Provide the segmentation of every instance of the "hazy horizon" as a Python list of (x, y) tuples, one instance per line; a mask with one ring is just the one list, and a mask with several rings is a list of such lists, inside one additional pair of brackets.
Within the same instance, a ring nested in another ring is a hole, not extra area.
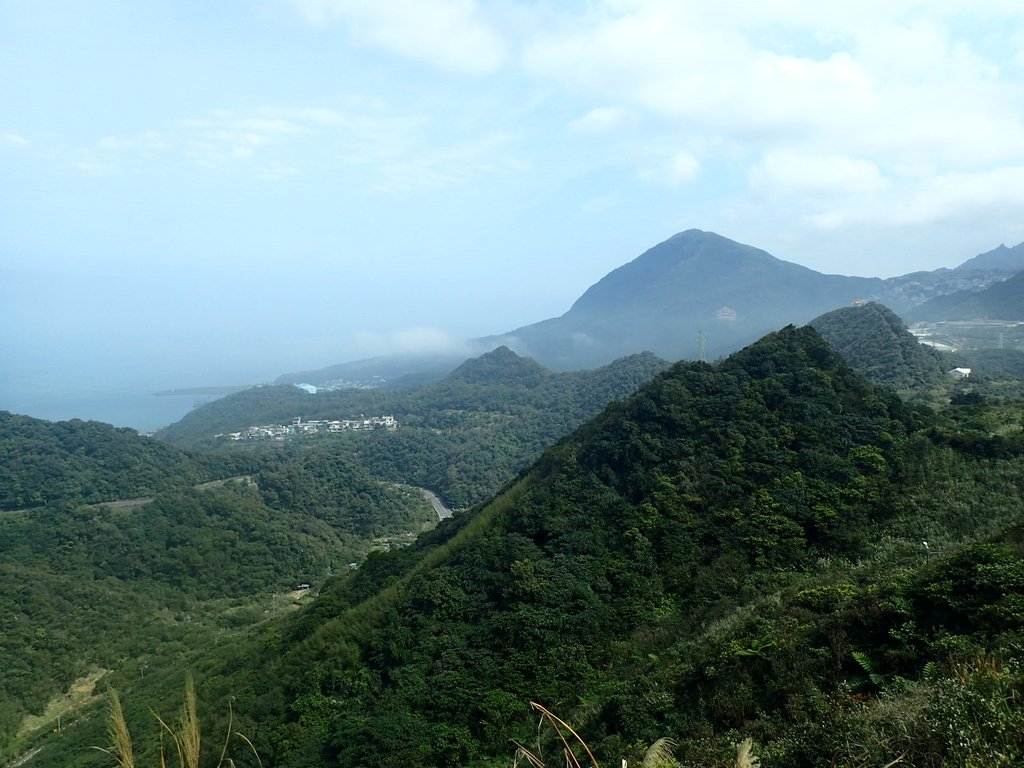
[(0, 58), (8, 75), (0, 84), (0, 351), (0, 408), (51, 418), (98, 398), (176, 387), (257, 383), (290, 372), (406, 349), (445, 348), (562, 314), (595, 280), (678, 231), (707, 229), (822, 272), (885, 277), (960, 263), (980, 252), (1024, 241), (1024, 8), (1012, 3), (787, 3), (730, 2), (722, 5), (646, 0), (547, 3), (458, 0), (248, 0), (163, 5), (0, 0)]

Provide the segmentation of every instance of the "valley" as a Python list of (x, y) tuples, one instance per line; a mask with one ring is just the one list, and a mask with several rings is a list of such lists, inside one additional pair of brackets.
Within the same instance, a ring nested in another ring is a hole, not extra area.
[(1024, 768), (1024, 2), (704, 2), (665, 0), (246, 0), (239, 2), (0, 2), (0, 504), (0, 768)]
[[(668, 362), (643, 348), (671, 350), (638, 326), (603, 349), (630, 353), (592, 369), (560, 370), (579, 361), (549, 347), (553, 369), (502, 344), (442, 372), (372, 388), (309, 392), (287, 383), (231, 391), (150, 437), (94, 422), (51, 422), (0, 414), (0, 617), (1, 621), (0, 762), (43, 768), (105, 764), (91, 746), (106, 744), (102, 692), (117, 688), (133, 731), (152, 724), (148, 711), (173, 712), (187, 671), (195, 675), (206, 733), (224, 733), (229, 703), (234, 729), (252, 739), (261, 765), (495, 766), (511, 759), (510, 744), (536, 743), (535, 701), (570, 722), (601, 763), (640, 762), (648, 745), (670, 735), (673, 766), (725, 765), (748, 736), (764, 768), (812, 765), (1010, 765), (1024, 755), (1021, 584), (1024, 466), (1024, 373), (1014, 319), (997, 326), (989, 319), (922, 320), (915, 333), (884, 303), (844, 299), (799, 327), (788, 323), (715, 362)], [(666, 274), (696, 275), (721, 255), (721, 269), (777, 269), (767, 254), (692, 232), (655, 250), (573, 307), (610, 331), (621, 315), (655, 317)], [(946, 278), (949, 287), (979, 279), (967, 307), (1010, 306), (1016, 292), (976, 276)], [(722, 322), (736, 329), (752, 313), (734, 294), (707, 297)], [(919, 342), (926, 327), (968, 340), (947, 354)], [(663, 334), (681, 344), (691, 329), (680, 315), (662, 315)], [(817, 290), (818, 277), (780, 266), (795, 276), (791, 290)], [(228, 753), (238, 767), (257, 765), (252, 752), (239, 745)], [(139, 745), (139, 763), (158, 759), (153, 742)], [(948, 376), (954, 365), (972, 368), (966, 380)], [(343, 421), (339, 414), (389, 414)]]

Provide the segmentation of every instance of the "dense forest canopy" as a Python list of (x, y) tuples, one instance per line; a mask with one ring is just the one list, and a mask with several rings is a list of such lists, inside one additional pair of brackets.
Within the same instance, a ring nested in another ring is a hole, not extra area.
[(916, 391), (935, 386), (942, 381), (951, 365), (942, 355), (933, 349), (919, 343), (896, 314), (881, 304), (870, 302), (860, 305), (844, 307), (820, 316), (810, 323), (843, 357), (849, 365), (875, 385), (905, 392)]
[(141, 436), (133, 430), (113, 427), (99, 422), (78, 420), (51, 422), (0, 411), (0, 509), (15, 509), (38, 506), (51, 501), (77, 499), (88, 503), (151, 495), (160, 491), (186, 486), (221, 476), (232, 471), (233, 463), (225, 458), (193, 455), (172, 446)]
[[(365, 468), (390, 459), (395, 465), (380, 476), (407, 471), (419, 455), (427, 472), (437, 444), (402, 457), (394, 432), (357, 450), (345, 442), (324, 441), (233, 453), (222, 459), (246, 474), (219, 484), (170, 488), (145, 507), (122, 509), (66, 501), (1, 517), (0, 566), (8, 576), (0, 608), (13, 631), (3, 653), (17, 662), (5, 685), (4, 739), (18, 753), (32, 745), (19, 723), (70, 681), (99, 669), (136, 702), (133, 718), (177, 695), (183, 664), (196, 669), (211, 729), (223, 733), (229, 696), (237, 730), (253, 736), (263, 765), (291, 768), (337, 765), (507, 765), (515, 742), (536, 744), (536, 721), (528, 702), (537, 700), (572, 723), (604, 765), (639, 761), (654, 740), (671, 735), (680, 766), (731, 765), (735, 743), (751, 735), (763, 768), (815, 765), (1010, 766), (1024, 759), (1024, 635), (1024, 428), (1019, 401), (975, 399), (935, 413), (862, 379), (814, 329), (788, 327), (714, 365), (681, 362), (564, 437), (521, 473), (495, 472), (496, 496), (445, 521), (406, 548), (371, 553), (356, 571), (338, 573), (338, 555), (389, 529), (423, 521), (406, 489), (376, 482)], [(504, 351), (442, 381), (430, 396), (453, 407), (425, 409), (416, 430), (468, 434), (495, 417), (498, 391), (520, 422), (529, 422), (533, 394), (560, 378)], [(103, 741), (102, 722), (86, 717), (32, 758), (39, 767), (98, 764), (83, 746)], [(293, 612), (245, 597), (301, 579), (323, 581), (316, 598)], [(616, 378), (575, 380), (593, 398), (617, 390)], [(71, 627), (38, 635), (39, 619), (59, 625), (62, 610), (76, 617)], [(561, 404), (581, 422), (591, 402), (566, 398)], [(156, 664), (157, 652), (125, 662), (147, 643), (171, 660)], [(251, 753), (232, 754), (238, 766), (257, 765)], [(629, 364), (618, 377), (637, 376)]]
[[(97, 424), (53, 424), (15, 417), (21, 447), (39, 444), (43, 454), (52, 446), (53, 435), (97, 438), (94, 452), (49, 453), (45, 483), (37, 475), (41, 465), (24, 461), (2, 461), (2, 472), (21, 488), (76, 486), (70, 497), (20, 511), (0, 512), (0, 649), (4, 672), (0, 681), (0, 755), (17, 740), (27, 715), (41, 715), (46, 703), (77, 680), (109, 669), (116, 680), (169, 666), (177, 671), (183, 660), (227, 639), (231, 635), (293, 604), (271, 596), (289, 593), (302, 583), (319, 584), (375, 547), (412, 540), (413, 534), (436, 524), (436, 513), (417, 491), (376, 481), (354, 461), (324, 450), (278, 451), (245, 456), (251, 474), (193, 485), (188, 482), (207, 477), (209, 472), (181, 451), (133, 433)], [(149, 469), (147, 450), (169, 458), (165, 475), (153, 474), (167, 489), (133, 469)], [(85, 504), (90, 483), (95, 482), (105, 503)], [(153, 493), (153, 498), (111, 499), (111, 495)], [(183, 465), (182, 475), (169, 474)]]
[[(1018, 708), (972, 721), (962, 742), (951, 729), (979, 713), (970, 706), (1001, 706), (1020, 694), (1022, 681), (1014, 649), (1021, 640), (1021, 437), (995, 460), (986, 455), (984, 430), (911, 409), (857, 376), (813, 330), (788, 328), (714, 366), (681, 363), (550, 450), (530, 472), (487, 505), (447, 523), (404, 552), (373, 558), (357, 574), (327, 585), (318, 601), (284, 630), (280, 646), (247, 676), (237, 678), (265, 733), (265, 759), (276, 765), (475, 765), (507, 758), (510, 739), (529, 740), (535, 724), (526, 703), (536, 699), (572, 719), (601, 759), (640, 758), (643, 746), (666, 734), (679, 739), (685, 765), (721, 762), (743, 734), (759, 739), (766, 765), (858, 764), (869, 754), (879, 765), (902, 755), (912, 765), (964, 764), (1021, 752)], [(977, 433), (974, 445), (942, 439), (965, 430)], [(969, 545), (982, 524), (987, 542)], [(846, 736), (860, 737), (855, 755)]]

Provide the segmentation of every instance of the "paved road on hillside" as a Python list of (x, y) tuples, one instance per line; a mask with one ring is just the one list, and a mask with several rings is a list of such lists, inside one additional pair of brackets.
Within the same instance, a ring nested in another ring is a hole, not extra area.
[(452, 510), (446, 507), (436, 494), (424, 488), (417, 488), (431, 504), (438, 516), (439, 521), (443, 520), (452, 516)]

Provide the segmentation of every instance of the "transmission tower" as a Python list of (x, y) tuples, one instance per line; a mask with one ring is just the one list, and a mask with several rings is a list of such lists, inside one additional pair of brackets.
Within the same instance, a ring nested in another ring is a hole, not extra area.
[(707, 334), (703, 329), (698, 332), (698, 353), (697, 357), (699, 361), (706, 362), (706, 350)]

